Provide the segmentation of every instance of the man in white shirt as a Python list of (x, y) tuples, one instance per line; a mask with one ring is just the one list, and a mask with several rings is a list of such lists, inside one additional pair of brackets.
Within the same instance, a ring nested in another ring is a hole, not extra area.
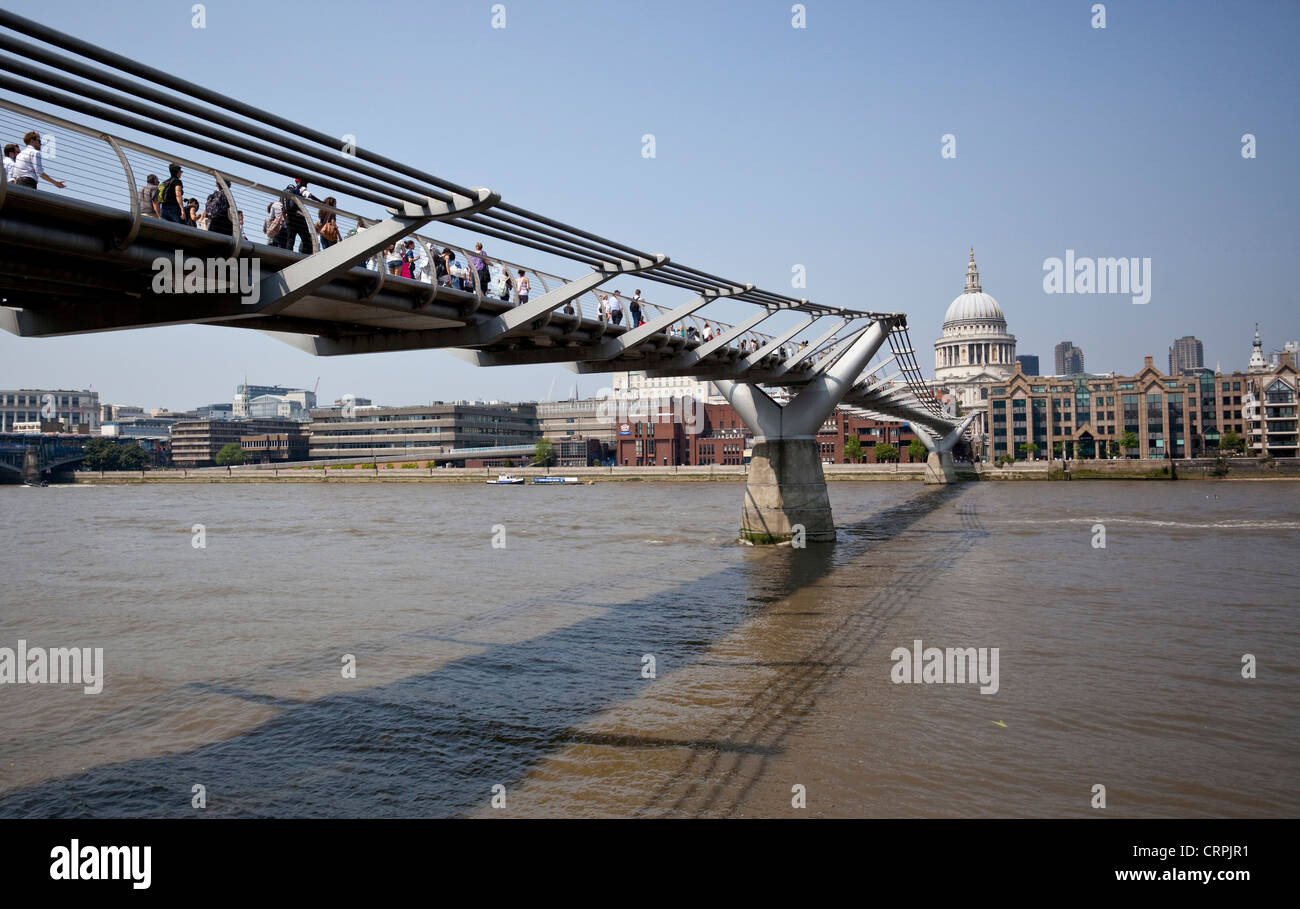
[(16, 159), (20, 150), (18, 144), (9, 144), (4, 147), (4, 154), (5, 182), (10, 183), (14, 181), (14, 173), (16, 166)]
[(39, 179), (43, 179), (59, 188), (65, 188), (64, 183), (49, 176), (44, 170), (41, 155), (41, 135), (33, 130), (24, 136), (25, 148), (18, 154), (14, 168), (14, 183), (30, 188), (37, 188)]
[(621, 323), (623, 313), (621, 301), (617, 295), (617, 291), (609, 299), (609, 306), (612, 324), (617, 325)]

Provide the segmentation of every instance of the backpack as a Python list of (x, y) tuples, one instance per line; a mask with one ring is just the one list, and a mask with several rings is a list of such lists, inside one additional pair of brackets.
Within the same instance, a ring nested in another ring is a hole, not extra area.
[(213, 218), (227, 217), (229, 213), (229, 203), (225, 193), (218, 188), (209, 195), (206, 201), (203, 214), (210, 224)]
[(302, 196), (295, 185), (286, 188), (285, 192), (280, 199), (283, 213), (286, 218), (291, 221), (298, 221), (302, 220), (302, 215), (297, 202), (289, 197), (296, 196), (301, 200)]
[(169, 179), (158, 187), (156, 198), (157, 203), (161, 206), (170, 204), (176, 205), (174, 198), (175, 194), (174, 189), (174, 179)]

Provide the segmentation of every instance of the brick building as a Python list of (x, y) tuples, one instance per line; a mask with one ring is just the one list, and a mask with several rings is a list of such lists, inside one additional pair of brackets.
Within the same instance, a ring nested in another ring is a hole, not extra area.
[[(682, 421), (679, 415), (666, 410), (644, 420), (621, 422), (616, 429), (616, 464), (620, 466), (670, 466), (741, 465), (748, 462), (753, 443), (753, 435), (730, 404), (699, 404), (694, 425)], [(844, 448), (850, 436), (858, 438), (862, 448), (862, 462), (874, 463), (876, 444), (887, 443), (898, 446), (902, 462), (910, 461), (906, 447), (915, 436), (905, 424), (874, 419), (841, 406), (833, 412), (817, 433), (824, 464), (849, 464)]]

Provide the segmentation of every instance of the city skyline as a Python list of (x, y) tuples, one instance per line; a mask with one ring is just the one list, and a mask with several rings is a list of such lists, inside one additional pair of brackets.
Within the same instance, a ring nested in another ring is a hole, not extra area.
[[(391, 94), (392, 74), (377, 66), (349, 66), (349, 78), (318, 93), (275, 79), (277, 35), (292, 28), (306, 46), (335, 47), (349, 8), (324, 2), (309, 17), (258, 6), (264, 28), (247, 29), (247, 4), (209, 5), (204, 29), (193, 29), (189, 9), (142, 2), (129, 18), (67, 2), (17, 2), (14, 11), (46, 22), (77, 20), (79, 32), (108, 47), (382, 151), (597, 231), (764, 286), (827, 303), (905, 311), (920, 346), (938, 337), (945, 307), (960, 289), (967, 248), (976, 246), (985, 287), (1002, 305), (1021, 352), (1045, 358), (1066, 337), (1087, 353), (1090, 372), (1128, 372), (1184, 334), (1205, 339), (1205, 364), (1244, 370), (1256, 320), (1270, 352), (1300, 334), (1288, 271), (1295, 252), (1297, 179), (1281, 152), (1297, 140), (1295, 79), (1286, 62), (1300, 13), (1282, 4), (1257, 17), (1224, 17), (1209, 3), (1112, 8), (1105, 29), (1091, 28), (1087, 8), (935, 5), (867, 10), (835, 3), (810, 7), (805, 29), (793, 29), (787, 8), (668, 5), (660, 17), (570, 3), (537, 9), (511, 4), (507, 28), (493, 30), (486, 6), (456, 3), (442, 12), (444, 25), (512, 65), (438, 74), (438, 91), (454, 99), (490, 98), (494, 127), (443, 143), (413, 91), (410, 118), (375, 109), (372, 98)], [(344, 358), (311, 358), (260, 334), (189, 326), (45, 340), (0, 336), (0, 385), (93, 388), (106, 401), (182, 409), (225, 398), (236, 376), (311, 388), (320, 376), (323, 400), (355, 392), (383, 401), (556, 399), (612, 386), (612, 376), (577, 376), (558, 366), (479, 369), (438, 351)], [(1045, 262), (1074, 255), (1149, 259), (1150, 302), (1136, 306), (1126, 294), (1055, 294), (1044, 290)], [(555, 89), (580, 83), (589, 64), (545, 55), (545, 48), (578, 41), (600, 46), (611, 41), (646, 66), (608, 66), (605, 92), (648, 102), (606, 106), (593, 118), (588, 100)], [(137, 24), (145, 20), (159, 38), (139, 55)], [(242, 65), (231, 70), (212, 47), (239, 47)], [(521, 83), (518, 67), (544, 61), (553, 69)], [(646, 280), (647, 298), (675, 304), (680, 298)], [(1242, 135), (1254, 135), (1257, 158), (1243, 158)], [(1202, 60), (1195, 72), (1175, 66), (1189, 52)], [(806, 288), (790, 288), (796, 265), (807, 275)], [(645, 135), (655, 137), (655, 158), (642, 157)], [(577, 267), (537, 262), (573, 278)], [(949, 134), (957, 156), (942, 157)], [(633, 281), (608, 285), (629, 294)]]

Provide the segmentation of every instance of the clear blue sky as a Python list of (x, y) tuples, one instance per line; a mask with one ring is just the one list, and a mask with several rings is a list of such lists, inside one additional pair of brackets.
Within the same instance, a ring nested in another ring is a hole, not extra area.
[[(517, 204), (725, 276), (790, 293), (791, 265), (806, 265), (809, 298), (832, 304), (906, 312), (927, 373), (944, 311), (962, 288), (968, 247), (975, 246), (985, 289), (1001, 302), (1021, 353), (1038, 354), (1049, 371), (1054, 343), (1069, 338), (1084, 349), (1090, 371), (1135, 371), (1148, 353), (1163, 367), (1171, 339), (1190, 333), (1204, 340), (1207, 365), (1244, 369), (1256, 320), (1269, 351), (1300, 335), (1297, 299), (1300, 4), (1109, 2), (1105, 30), (1091, 28), (1091, 2), (807, 2), (807, 29), (791, 28), (791, 2), (579, 2), (506, 0), (507, 28), (493, 30), (490, 0), (412, 4), (215, 0), (206, 4), (207, 28), (193, 29), (189, 2), (108, 3), (9, 0), (14, 11), (162, 68), (467, 185), (487, 185)], [(320, 375), (323, 401), (350, 392), (394, 404), (441, 399), (567, 397), (576, 377), (560, 367), (473, 368), (442, 351), (315, 359), (252, 331), (188, 326), (47, 340), (0, 335), (0, 387), (94, 387), (106, 402), (185, 408), (230, 398), (237, 381), (311, 386)], [(1080, 256), (1151, 257), (1152, 301), (1134, 306), (1127, 296), (1048, 295), (1043, 289), (1043, 261), (1070, 248)], [(1258, 158), (1241, 157), (1241, 135), (1256, 135)], [(957, 158), (940, 157), (941, 136), (955, 135)], [(671, 304), (682, 298), (646, 283), (651, 299)], [(656, 158), (640, 156), (645, 133), (656, 136)], [(591, 394), (606, 381), (585, 376), (580, 393)]]

